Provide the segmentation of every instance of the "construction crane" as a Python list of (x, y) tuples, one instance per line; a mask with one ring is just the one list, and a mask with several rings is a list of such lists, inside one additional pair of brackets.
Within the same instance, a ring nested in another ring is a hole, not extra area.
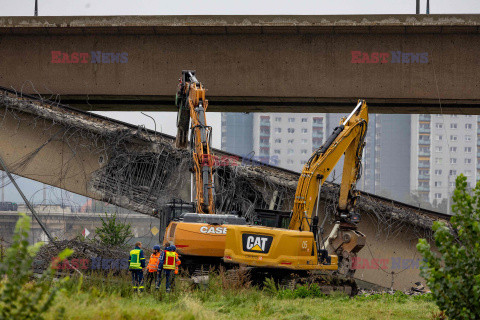
[[(246, 265), (257, 269), (270, 270), (302, 271), (323, 270), (338, 271), (339, 261), (345, 263), (353, 258), (365, 244), (366, 237), (357, 230), (357, 224), (360, 220), (360, 215), (355, 212), (355, 202), (358, 196), (355, 186), (361, 174), (361, 160), (368, 123), (368, 114), (367, 105), (364, 100), (359, 100), (353, 112), (347, 117), (343, 119), (323, 145), (311, 155), (304, 167), (297, 186), (290, 223), (288, 229), (262, 227), (263, 226), (228, 226), (224, 257), (225, 262)], [(323, 223), (319, 226), (319, 207), (321, 187), (343, 154), (345, 155), (337, 209), (335, 213), (335, 223), (329, 236), (323, 240)], [(346, 274), (351, 277), (354, 271), (349, 269)]]

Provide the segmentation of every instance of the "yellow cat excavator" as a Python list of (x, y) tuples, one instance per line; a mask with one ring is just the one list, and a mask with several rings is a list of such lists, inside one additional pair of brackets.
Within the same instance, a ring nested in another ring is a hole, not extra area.
[[(364, 100), (359, 100), (353, 112), (345, 118), (321, 147), (313, 153), (304, 167), (300, 177), (296, 191), (289, 229), (274, 228), (258, 226), (228, 226), (225, 246), (224, 261), (254, 267), (258, 269), (275, 271), (281, 270), (292, 272), (319, 270), (329, 270), (334, 271), (338, 269), (339, 260), (347, 260), (356, 254), (365, 244), (365, 236), (356, 229), (361, 216), (355, 212), (355, 202), (358, 195), (355, 189), (355, 185), (361, 174), (361, 160), (368, 123), (368, 114), (367, 105)], [(338, 207), (335, 214), (335, 224), (330, 234), (324, 241), (320, 241), (323, 231), (319, 224), (319, 204), (321, 187), (343, 154), (345, 154), (342, 179), (338, 202)], [(349, 270), (348, 275), (353, 275), (354, 270)]]

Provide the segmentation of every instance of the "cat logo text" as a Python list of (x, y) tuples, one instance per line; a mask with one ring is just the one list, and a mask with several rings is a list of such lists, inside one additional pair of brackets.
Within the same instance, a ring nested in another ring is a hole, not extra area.
[(272, 243), (273, 237), (271, 236), (260, 235), (248, 234), (242, 234), (243, 250), (243, 251), (248, 252), (264, 253), (268, 253)]

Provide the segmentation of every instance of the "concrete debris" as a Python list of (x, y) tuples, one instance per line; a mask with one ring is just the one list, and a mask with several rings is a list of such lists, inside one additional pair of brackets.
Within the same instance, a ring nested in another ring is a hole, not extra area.
[[(166, 204), (173, 198), (189, 189), (188, 171), (191, 166), (191, 158), (188, 151), (175, 148), (175, 138), (171, 136), (90, 113), (77, 110), (56, 102), (42, 100), (3, 89), (0, 93), (0, 126), (8, 114), (20, 123), (30, 117), (28, 121), (35, 121), (30, 125), (60, 126), (61, 130), (44, 143), (48, 146), (53, 140), (64, 143), (66, 150), (72, 150), (72, 157), (78, 157), (81, 152), (94, 155), (103, 162), (95, 172), (86, 174), (85, 195), (142, 213), (152, 215), (153, 209)], [(249, 219), (254, 218), (254, 208), (268, 209), (274, 193), (279, 197), (278, 206), (274, 209), (291, 210), (299, 173), (260, 163), (253, 163), (247, 159), (214, 149), (213, 153), (218, 157), (230, 157), (229, 164), (216, 166), (217, 209), (222, 212), (240, 211)], [(436, 220), (449, 220), (446, 216), (362, 192), (356, 204), (360, 213), (377, 217), (382, 224), (379, 228), (401, 222), (422, 230), (422, 236), (430, 237), (432, 223)], [(322, 189), (321, 197), (326, 203), (326, 210), (334, 209), (338, 193), (338, 184), (326, 183)], [(38, 154), (39, 149), (31, 152), (21, 163), (10, 164), (12, 171), (21, 176), (26, 167)], [(65, 176), (58, 179), (57, 187), (65, 187), (71, 177)], [(65, 166), (68, 172), (68, 162)]]

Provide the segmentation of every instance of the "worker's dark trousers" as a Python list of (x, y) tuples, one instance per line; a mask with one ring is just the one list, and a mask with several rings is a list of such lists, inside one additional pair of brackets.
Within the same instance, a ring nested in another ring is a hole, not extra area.
[(170, 288), (170, 283), (172, 279), (170, 278), (173, 278), (174, 270), (164, 269), (163, 271), (165, 272), (166, 282), (166, 289), (169, 290)]
[(144, 287), (143, 282), (143, 270), (141, 269), (131, 269), (132, 277), (132, 281), (133, 289), (135, 290), (140, 289), (138, 290), (143, 291)]
[(156, 289), (159, 289), (163, 276), (163, 267), (161, 270), (160, 268), (157, 274), (156, 285)]
[(146, 279), (145, 279), (147, 289), (148, 288), (150, 288), (153, 281), (155, 284), (157, 276), (157, 272), (156, 271), (154, 272), (147, 272)]

